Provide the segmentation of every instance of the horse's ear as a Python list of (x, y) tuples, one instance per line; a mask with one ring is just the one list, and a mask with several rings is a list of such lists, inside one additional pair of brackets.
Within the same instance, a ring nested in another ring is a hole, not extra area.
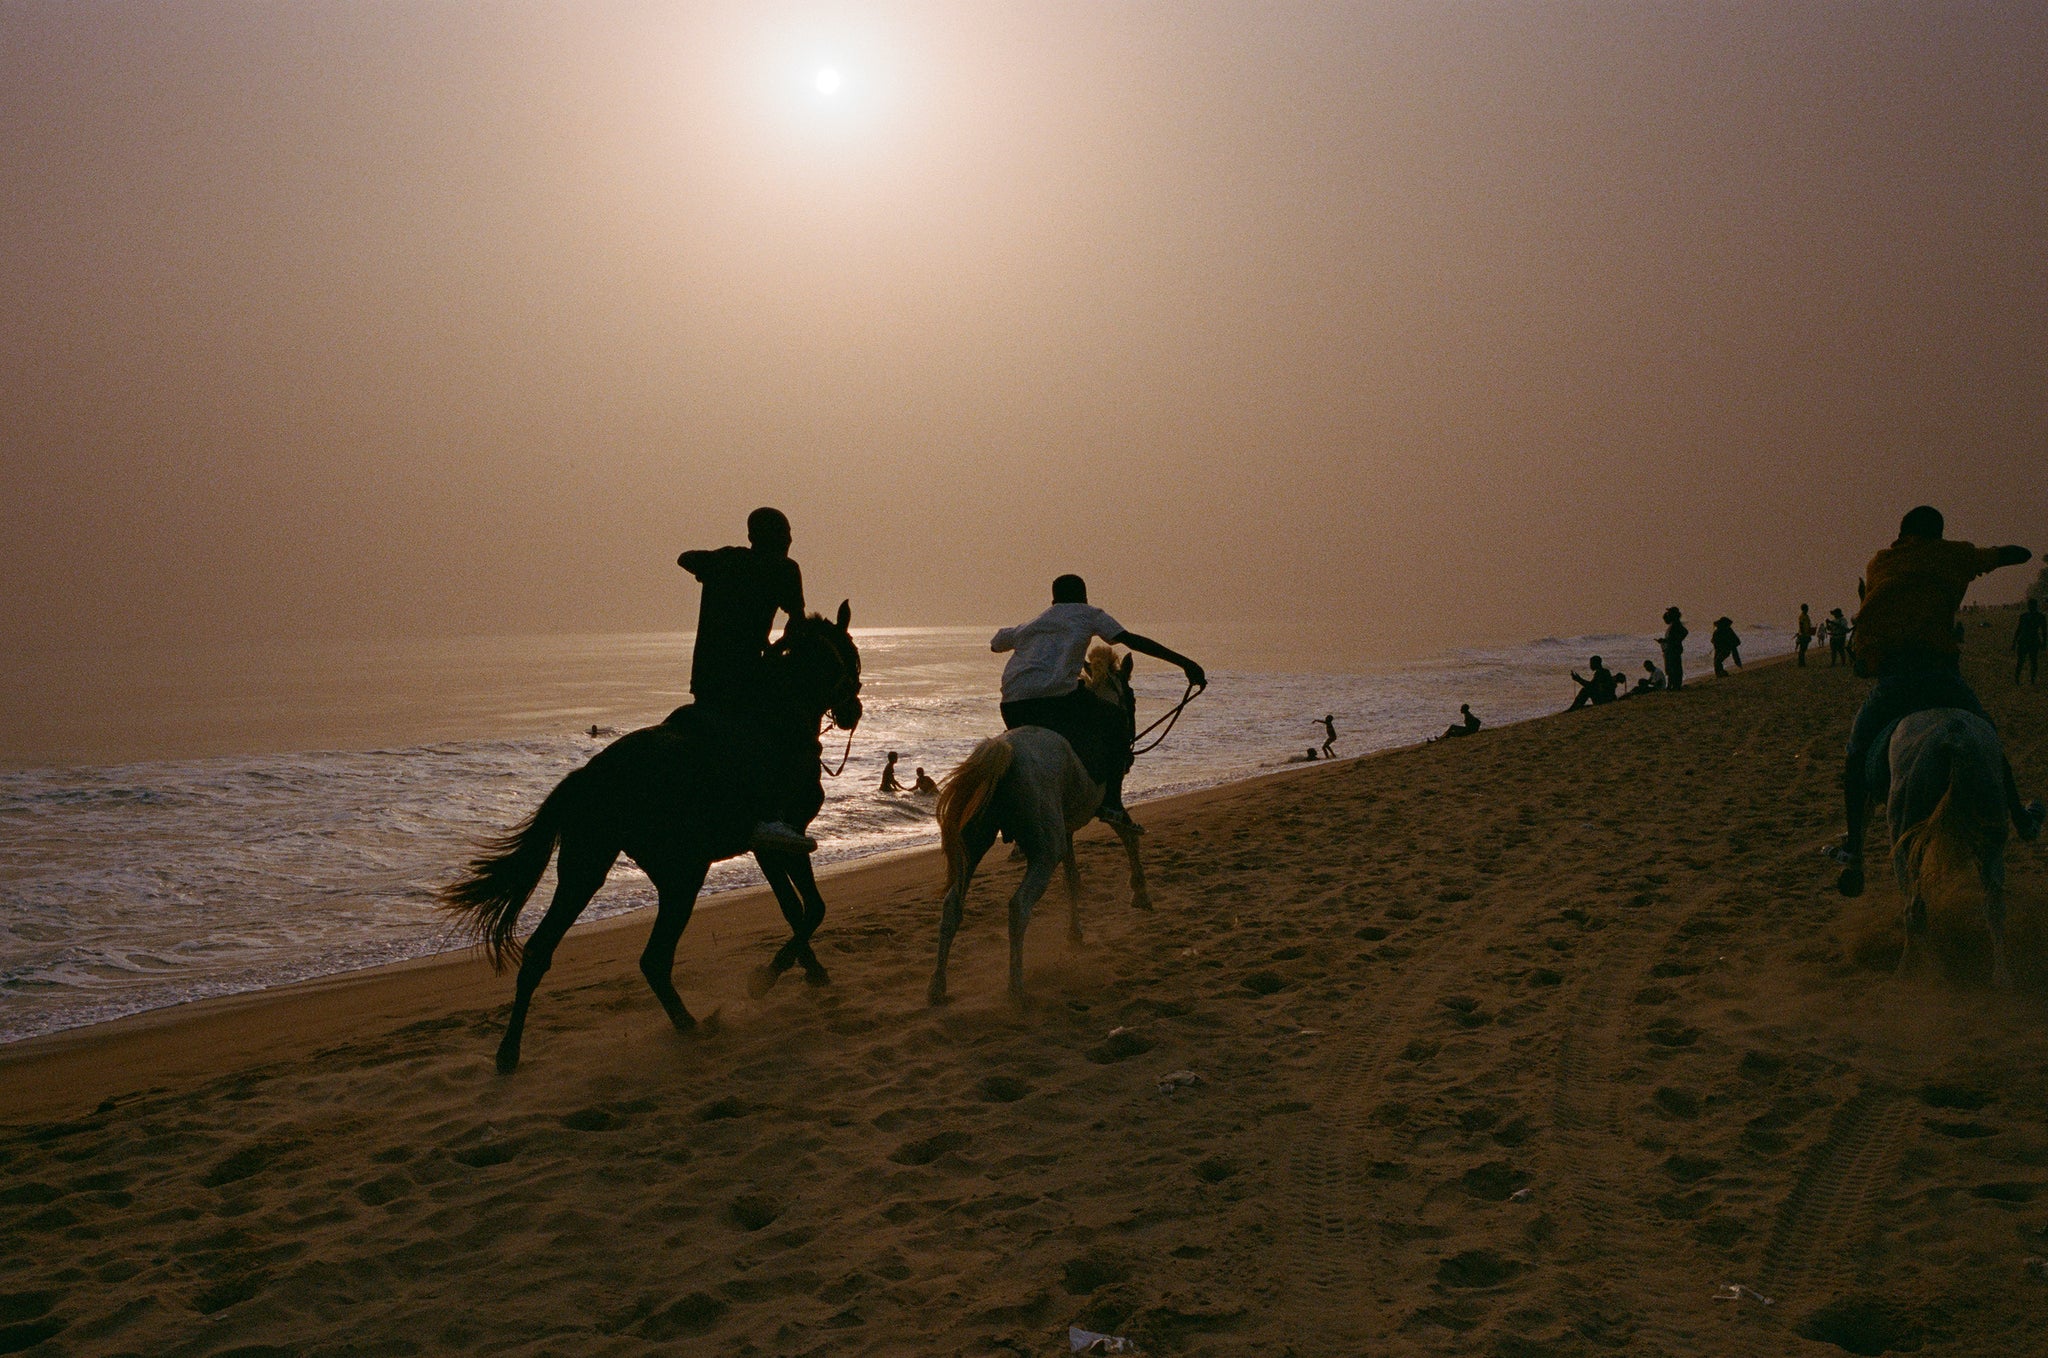
[(837, 625), (842, 629), (846, 629), (849, 624), (851, 615), (850, 606), (850, 600), (842, 600), (837, 613)]
[(1120, 668), (1120, 673), (1123, 680), (1128, 684), (1132, 676), (1134, 669), (1135, 657), (1134, 653), (1126, 653)]

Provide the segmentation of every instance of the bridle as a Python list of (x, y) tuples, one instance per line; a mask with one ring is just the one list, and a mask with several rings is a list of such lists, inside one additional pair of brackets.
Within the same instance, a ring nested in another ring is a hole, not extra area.
[[(1167, 738), (1182, 713), (1193, 699), (1206, 689), (1206, 684), (1197, 685), (1191, 682), (1187, 686), (1181, 699), (1165, 714), (1134, 736), (1131, 742), (1133, 756), (1147, 753), (1156, 748)], [(1151, 743), (1140, 747), (1137, 743), (1163, 724), (1165, 728)]]

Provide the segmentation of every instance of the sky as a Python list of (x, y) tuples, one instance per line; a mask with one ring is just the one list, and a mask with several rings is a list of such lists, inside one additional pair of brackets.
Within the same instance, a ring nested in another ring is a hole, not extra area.
[[(1051, 575), (1075, 569), (1124, 624), (1172, 644), (1176, 628), (1278, 626), (1351, 664), (1544, 635), (1653, 630), (1665, 605), (1788, 626), (1798, 603), (1853, 605), (1856, 574), (1915, 502), (1942, 506), (1954, 537), (2048, 548), (2048, 11), (2031, 4), (1149, 3), (863, 5), (12, 1), (0, 6), (0, 646), (19, 652), (165, 642), (674, 629), (692, 625), (697, 594), (676, 553), (738, 541), (756, 504), (787, 511), (814, 607), (852, 597), (858, 623), (1016, 622), (1044, 604)], [(1978, 598), (2018, 598), (2031, 566), (1980, 583)]]

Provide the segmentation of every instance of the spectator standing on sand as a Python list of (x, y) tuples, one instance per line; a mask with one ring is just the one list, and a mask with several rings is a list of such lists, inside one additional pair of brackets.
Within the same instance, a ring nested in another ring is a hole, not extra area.
[(1849, 625), (1840, 607), (1832, 609), (1825, 626), (1828, 638), (1830, 655), (1830, 669), (1847, 663), (1847, 647)]
[(1809, 611), (1809, 606), (1803, 602), (1800, 606), (1795, 635), (1795, 641), (1797, 656), (1796, 663), (1798, 667), (1807, 667), (1806, 655), (1817, 630)]
[[(1896, 541), (1872, 559), (1866, 571), (1867, 589), (1856, 623), (1856, 673), (1877, 679), (1851, 726), (1843, 777), (1847, 833), (1834, 855), (1845, 866), (1837, 885), (1843, 896), (1859, 896), (1864, 888), (1863, 855), (1870, 757), (1881, 736), (1902, 717), (1936, 708), (1957, 708), (1991, 722), (1961, 671), (1952, 625), (1970, 581), (1996, 568), (2029, 561), (2032, 552), (2018, 545), (1983, 549), (1967, 542), (1945, 540), (1943, 516), (1931, 506), (1918, 506), (1903, 516)], [(2008, 760), (2003, 771), (2008, 814), (2022, 840), (2037, 839), (2043, 824), (2041, 803), (2022, 804)]]
[(2019, 621), (2011, 648), (2016, 656), (2014, 679), (2015, 685), (2020, 684), (2022, 669), (2029, 671), (2031, 685), (2038, 686), (2039, 657), (2043, 649), (2048, 647), (2048, 616), (2043, 616), (2037, 599), (2029, 598)]
[(1724, 616), (1715, 621), (1711, 636), (1714, 670), (1717, 678), (1728, 678), (1724, 662), (1732, 658), (1738, 670), (1744, 666), (1739, 653), (1740, 639), (1733, 629), (1731, 619)]
[(1673, 606), (1664, 611), (1663, 620), (1667, 625), (1660, 643), (1669, 689), (1674, 692), (1683, 689), (1684, 673), (1683, 644), (1689, 633), (1683, 623), (1680, 608)]
[(1601, 705), (1613, 702), (1619, 677), (1606, 667), (1601, 656), (1593, 655), (1589, 662), (1591, 674), (1583, 678), (1574, 670), (1570, 675), (1580, 688), (1567, 711), (1574, 711), (1588, 704)]

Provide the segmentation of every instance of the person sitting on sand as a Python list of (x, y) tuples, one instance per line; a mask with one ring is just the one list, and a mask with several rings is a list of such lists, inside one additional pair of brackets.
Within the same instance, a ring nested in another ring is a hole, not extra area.
[(1710, 639), (1712, 648), (1714, 672), (1717, 678), (1728, 678), (1724, 663), (1731, 658), (1738, 669), (1744, 667), (1739, 653), (1740, 639), (1733, 629), (1731, 619), (1724, 616), (1715, 621)]
[(1319, 759), (1316, 747), (1308, 747), (1301, 756), (1290, 756), (1287, 762), (1315, 762)]
[(1646, 674), (1635, 681), (1631, 692), (1638, 694), (1647, 692), (1662, 691), (1667, 688), (1667, 680), (1665, 675), (1651, 660), (1646, 660), (1642, 663)]
[(2044, 648), (2048, 648), (2048, 615), (2042, 614), (2038, 599), (2029, 598), (2017, 626), (2011, 649), (2016, 657), (2014, 681), (2017, 686), (2020, 682), (2023, 669), (2029, 671), (2031, 684), (2038, 687), (2038, 671), (2040, 654)]
[(1567, 711), (1574, 711), (1588, 704), (1603, 705), (1614, 701), (1619, 677), (1606, 667), (1601, 656), (1595, 655), (1590, 658), (1591, 675), (1583, 678), (1574, 669), (1570, 676), (1579, 686), (1579, 690)]
[(927, 795), (936, 796), (939, 790), (938, 786), (922, 766), (918, 766), (915, 771), (915, 779), (911, 791), (912, 795), (923, 796)]
[(716, 707), (748, 740), (753, 758), (742, 761), (744, 793), (758, 818), (752, 834), (753, 848), (786, 852), (813, 852), (816, 841), (787, 823), (785, 807), (799, 800), (817, 775), (813, 733), (769, 733), (758, 718), (759, 676), (775, 614), (781, 610), (789, 621), (804, 616), (801, 569), (789, 555), (792, 534), (788, 519), (778, 510), (762, 506), (747, 516), (748, 546), (684, 551), (677, 563), (703, 584), (693, 650), (690, 689), (700, 707)]
[(899, 793), (905, 790), (898, 780), (896, 769), (899, 757), (898, 752), (892, 750), (887, 752), (878, 790), (883, 793)]
[[(1903, 516), (1897, 540), (1872, 559), (1864, 577), (1868, 587), (1855, 622), (1857, 674), (1877, 679), (1851, 727), (1843, 777), (1847, 835), (1834, 854), (1844, 866), (1837, 885), (1843, 896), (1859, 896), (1864, 887), (1863, 846), (1868, 794), (1868, 760), (1874, 744), (1895, 722), (1912, 713), (1935, 708), (1957, 708), (1991, 721), (1961, 673), (1953, 629), (1956, 612), (1971, 581), (1996, 568), (2030, 561), (2032, 552), (2016, 545), (1982, 549), (1968, 542), (1944, 540), (1944, 517), (1931, 506), (1918, 506)], [(2005, 761), (2004, 776), (2007, 810), (2022, 840), (2038, 838), (2044, 814), (2039, 801), (2022, 804), (2009, 761)]]
[(1470, 736), (1478, 731), (1483, 723), (1474, 715), (1468, 702), (1460, 705), (1461, 721), (1446, 728), (1442, 738), (1457, 738)]
[(1806, 654), (1818, 629), (1811, 618), (1808, 604), (1801, 603), (1795, 631), (1795, 643), (1797, 655), (1796, 663), (1798, 667), (1806, 667)]
[(1098, 639), (1180, 666), (1192, 687), (1207, 686), (1202, 666), (1155, 641), (1124, 629), (1112, 616), (1088, 603), (1085, 581), (1079, 575), (1063, 574), (1053, 581), (1051, 606), (1031, 621), (998, 631), (991, 640), (991, 651), (1012, 653), (1001, 680), (1001, 712), (1008, 729), (1029, 725), (1045, 727), (1068, 739), (1092, 779), (1105, 787), (1097, 817), (1112, 825), (1133, 825), (1122, 803), (1122, 781), (1132, 762), (1128, 713), (1082, 687), (1079, 676), (1091, 641)]
[(1321, 746), (1321, 753), (1324, 758), (1334, 758), (1334, 752), (1333, 746), (1338, 736), (1334, 726), (1334, 714), (1327, 714), (1319, 723), (1325, 728), (1326, 736)]
[(1684, 626), (1680, 609), (1673, 606), (1666, 609), (1662, 617), (1667, 626), (1659, 642), (1668, 679), (1668, 688), (1674, 692), (1682, 690), (1684, 677), (1683, 645), (1689, 630)]

